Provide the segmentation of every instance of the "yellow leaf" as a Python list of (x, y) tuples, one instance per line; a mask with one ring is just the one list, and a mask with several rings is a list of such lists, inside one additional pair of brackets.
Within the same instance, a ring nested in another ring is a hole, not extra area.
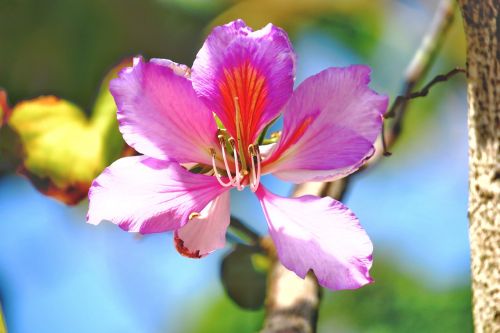
[(21, 172), (27, 175), (32, 182), (42, 193), (56, 198), (68, 204), (76, 204), (87, 195), (88, 189), (93, 179), (108, 165), (120, 156), (123, 150), (124, 144), (118, 129), (116, 117), (116, 107), (108, 88), (110, 77), (116, 74), (116, 68), (104, 81), (91, 116), (89, 119), (82, 110), (68, 101), (52, 96), (43, 96), (17, 104), (12, 111), (9, 124), (19, 135), (23, 144), (25, 152), (25, 157)]

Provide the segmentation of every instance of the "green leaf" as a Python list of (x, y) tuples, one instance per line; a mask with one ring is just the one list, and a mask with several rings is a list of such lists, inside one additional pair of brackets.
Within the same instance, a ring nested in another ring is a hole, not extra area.
[(242, 308), (255, 310), (261, 308), (265, 299), (267, 275), (263, 268), (266, 266), (265, 261), (262, 257), (264, 256), (257, 248), (241, 244), (237, 244), (233, 250), (224, 257), (221, 267), (221, 277), (222, 283), (227, 294), (232, 300)]
[(120, 157), (124, 148), (124, 143), (118, 129), (116, 117), (116, 107), (112, 97), (108, 90), (109, 81), (118, 72), (116, 67), (104, 80), (91, 115), (90, 120), (82, 110), (70, 102), (53, 96), (43, 96), (17, 104), (14, 108), (8, 123), (19, 134), (25, 150), (25, 156), (21, 170), (42, 193), (53, 197), (67, 204), (76, 204), (86, 196), (92, 180), (108, 165), (116, 159)]

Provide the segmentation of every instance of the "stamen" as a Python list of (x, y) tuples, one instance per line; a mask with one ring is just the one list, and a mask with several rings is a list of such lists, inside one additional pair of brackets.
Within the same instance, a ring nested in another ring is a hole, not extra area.
[(239, 159), (237, 153), (237, 151), (235, 145), (235, 141), (232, 137), (228, 140), (233, 150), (233, 154), (235, 163), (235, 179), (233, 183), (239, 191), (241, 191), (245, 188), (241, 184), (242, 174), (240, 173), (239, 164)]
[(190, 214), (188, 218), (190, 220), (194, 220), (192, 219), (196, 218), (200, 216), (200, 213), (197, 212), (194, 212), (190, 213)]
[(222, 155), (224, 164), (226, 171), (228, 179), (229, 177), (229, 182), (234, 185), (234, 181), (231, 174), (226, 156), (225, 149), (226, 144), (225, 139), (223, 135), (219, 135), (218, 137), (221, 147)]
[[(252, 167), (252, 173), (251, 178), (249, 182), (252, 192), (255, 192), (259, 186), (260, 182), (261, 170), (261, 161), (260, 152), (258, 148), (258, 146), (254, 146), (252, 143), (250, 146), (249, 144), (248, 151), (251, 159)], [(257, 167), (256, 168), (255, 163), (257, 163)]]
[[(219, 183), (224, 187), (229, 187), (233, 185), (232, 181), (230, 181), (227, 183), (226, 183), (222, 180), (221, 176), (218, 171), (217, 168), (215, 160), (215, 155), (216, 157), (215, 150), (212, 148), (210, 148), (210, 152), (212, 156), (212, 164), (214, 173)], [(229, 171), (228, 172), (229, 174)]]

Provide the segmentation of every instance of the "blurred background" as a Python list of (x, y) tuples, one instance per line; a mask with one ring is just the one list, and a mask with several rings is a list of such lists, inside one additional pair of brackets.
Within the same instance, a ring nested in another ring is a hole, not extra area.
[[(10, 105), (42, 95), (55, 95), (68, 100), (90, 113), (100, 82), (108, 70), (129, 56), (161, 57), (190, 65), (211, 27), (240, 17), (255, 29), (271, 22), (288, 30), (298, 56), (297, 83), (327, 67), (363, 63), (373, 67), (371, 87), (394, 98), (399, 93), (405, 68), (419, 44), (436, 8), (436, 1), (328, 0), (253, 0), (245, 1), (215, 0), (0, 0), (0, 86), (8, 92)], [(0, 299), (8, 331), (12, 333), (97, 332), (143, 333), (166, 332), (256, 332), (261, 326), (264, 310), (250, 311), (239, 309), (224, 293), (219, 276), (221, 258), (231, 245), (201, 260), (186, 259), (176, 252), (171, 234), (158, 234), (139, 238), (105, 222), (97, 227), (85, 224), (87, 200), (72, 208), (41, 194), (25, 178), (8, 172), (0, 176)], [(373, 284), (356, 291), (324, 292), (319, 321), (319, 332), (472, 332), (469, 277), (469, 254), (467, 232), (467, 137), (465, 84), (462, 77), (435, 87), (428, 97), (413, 101), (404, 124), (404, 132), (389, 158), (385, 158), (377, 167), (356, 177), (344, 201), (358, 216), (374, 242)], [(436, 63), (425, 81), (437, 74), (465, 64), (464, 41), (459, 12)], [(262, 233), (266, 232), (265, 221), (257, 201), (249, 191), (232, 191), (232, 213)], [(268, 177), (263, 180), (274, 192), (285, 195), (291, 191), (290, 185)]]

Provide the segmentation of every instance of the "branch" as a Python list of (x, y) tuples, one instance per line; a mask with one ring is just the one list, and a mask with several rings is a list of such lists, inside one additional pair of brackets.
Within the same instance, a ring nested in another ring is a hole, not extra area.
[[(385, 114), (384, 118), (387, 119), (392, 118), (396, 115), (396, 111), (403, 103), (407, 103), (409, 100), (421, 97), (427, 96), (429, 92), (431, 87), (440, 82), (445, 82), (453, 76), (460, 73), (466, 74), (465, 69), (457, 67), (445, 74), (441, 74), (436, 76), (427, 84), (419, 91), (415, 92), (402, 96), (403, 95), (397, 96), (389, 111)], [(381, 142), (384, 156), (390, 156), (391, 154), (387, 149), (387, 144), (385, 138), (385, 128), (384, 123), (382, 123), (381, 138)], [(401, 117), (399, 123), (395, 122), (396, 126), (393, 125), (393, 137), (400, 133), (401, 126), (401, 122), (402, 118)], [(400, 109), (400, 113), (405, 111), (404, 109)]]
[[(304, 280), (282, 266), (279, 261), (275, 259), (269, 278), (266, 305), (266, 316), (262, 333), (311, 333), (316, 331), (318, 312), (321, 297), (320, 288), (314, 276), (309, 273)], [(413, 89), (423, 78), (434, 61), (436, 55), (452, 22), (455, 5), (453, 0), (441, 0), (441, 1), (428, 32), (423, 39), (420, 46), (406, 71), (402, 92), (402, 96), (410, 96)], [(378, 162), (384, 154), (384, 146), (392, 147), (401, 133), (401, 124), (410, 98), (403, 99), (397, 106), (395, 100), (390, 109), (394, 115), (394, 119), (387, 137), (382, 134), (376, 145), (376, 152), (363, 169)], [(292, 196), (300, 196), (306, 194), (311, 194), (321, 196), (330, 196), (338, 200), (343, 199), (352, 176), (352, 175), (336, 181), (324, 183), (308, 183), (297, 185)], [(427, 90), (438, 81), (427, 84)]]

